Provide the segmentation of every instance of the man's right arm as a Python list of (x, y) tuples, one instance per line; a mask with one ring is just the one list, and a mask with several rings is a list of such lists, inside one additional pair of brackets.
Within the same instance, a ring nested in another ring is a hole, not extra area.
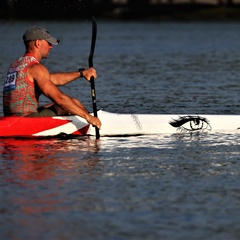
[(46, 67), (40, 64), (36, 64), (29, 67), (28, 72), (28, 77), (36, 82), (38, 86), (44, 95), (53, 101), (63, 109), (67, 112), (68, 112), (74, 115), (77, 115), (84, 118), (85, 119), (91, 124), (99, 128), (100, 130), (101, 124), (101, 123), (99, 119), (89, 114), (85, 109), (78, 106), (72, 98), (67, 95), (63, 93), (55, 86), (51, 80), (49, 72)]

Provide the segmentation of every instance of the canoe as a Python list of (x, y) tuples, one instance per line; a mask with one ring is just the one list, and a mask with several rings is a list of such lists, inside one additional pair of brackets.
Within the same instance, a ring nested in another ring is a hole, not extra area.
[[(240, 115), (189, 115), (157, 114), (120, 114), (99, 110), (98, 115), (102, 123), (102, 126), (100, 132), (101, 136), (117, 136), (136, 135), (159, 134), (170, 134), (186, 132), (209, 132), (232, 133), (240, 133)], [(86, 122), (86, 120), (78, 116), (57, 116), (55, 117), (43, 117), (39, 118), (21, 117), (0, 117), (0, 137), (51, 137), (64, 135), (74, 136), (95, 135), (95, 131), (94, 127)]]

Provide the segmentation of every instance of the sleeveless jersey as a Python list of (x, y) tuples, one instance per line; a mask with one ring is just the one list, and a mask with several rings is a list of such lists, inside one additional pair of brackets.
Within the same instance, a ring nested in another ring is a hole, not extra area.
[(33, 112), (37, 112), (39, 96), (41, 94), (38, 88), (34, 84), (34, 83), (29, 80), (27, 76), (27, 69), (31, 64), (39, 63), (34, 56), (27, 54), (21, 57), (13, 63), (12, 63), (6, 76), (3, 93), (3, 100), (4, 116), (25, 116)]

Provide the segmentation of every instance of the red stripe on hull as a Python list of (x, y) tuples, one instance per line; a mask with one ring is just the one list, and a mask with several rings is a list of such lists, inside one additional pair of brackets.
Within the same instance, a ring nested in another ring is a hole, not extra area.
[(85, 135), (86, 135), (89, 129), (90, 125), (89, 123), (88, 125), (82, 128), (77, 130), (78, 131), (73, 132), (72, 135), (82, 135), (80, 136)]
[(57, 127), (61, 126), (71, 121), (67, 120), (57, 119), (50, 117), (30, 118), (26, 117), (1, 117), (0, 120), (0, 136), (4, 137), (7, 136), (30, 136), (39, 132), (51, 129)]

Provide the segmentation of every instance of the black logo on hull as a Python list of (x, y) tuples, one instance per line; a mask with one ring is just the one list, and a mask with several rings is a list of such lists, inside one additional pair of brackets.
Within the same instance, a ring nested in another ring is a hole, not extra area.
[(177, 128), (178, 131), (191, 132), (198, 131), (202, 131), (206, 130), (211, 131), (212, 128), (211, 127), (208, 120), (206, 118), (198, 116), (180, 116), (179, 119), (174, 119), (168, 123), (175, 128)]

